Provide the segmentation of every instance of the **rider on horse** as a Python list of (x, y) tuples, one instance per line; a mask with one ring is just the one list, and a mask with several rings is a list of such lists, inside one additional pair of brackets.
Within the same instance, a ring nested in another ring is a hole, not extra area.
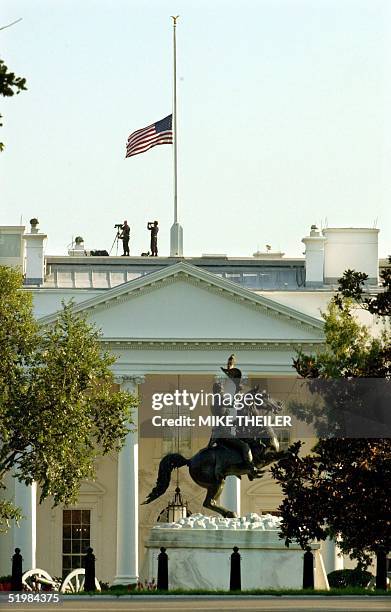
[[(258, 471), (254, 465), (253, 458), (250, 446), (246, 441), (238, 437), (236, 427), (219, 426), (213, 428), (210, 440), (209, 439), (208, 448), (215, 447), (224, 447), (229, 449), (233, 449), (239, 452), (243, 460), (244, 467), (248, 469), (247, 475), (250, 481), (258, 476)], [(213, 386), (213, 395), (212, 414), (227, 416), (229, 415), (231, 406), (226, 407), (222, 405), (221, 399), (222, 393), (222, 386), (220, 382), (215, 382)], [(241, 390), (241, 371), (235, 367), (235, 356), (231, 355), (228, 360), (227, 368), (221, 368), (224, 373), (233, 381), (235, 388), (235, 394)], [(217, 461), (216, 470), (216, 477), (223, 477), (226, 475), (219, 472), (219, 466)]]
[[(172, 470), (187, 466), (192, 480), (207, 491), (203, 506), (220, 514), (225, 517), (236, 517), (235, 512), (219, 505), (218, 500), (224, 486), (226, 476), (234, 475), (238, 477), (247, 474), (250, 479), (262, 477), (265, 467), (278, 460), (285, 455), (286, 451), (280, 450), (277, 437), (271, 426), (252, 431), (244, 430), (242, 434), (236, 427), (234, 433), (230, 427), (226, 427), (222, 430), (214, 430), (208, 447), (200, 449), (194, 456), (188, 459), (179, 453), (170, 453), (161, 459), (159, 466), (156, 484), (143, 503), (148, 504), (162, 496), (167, 490), (170, 484)], [(231, 417), (235, 407), (235, 394), (240, 388), (241, 372), (234, 365), (234, 355), (228, 361), (228, 368), (222, 368), (229, 379), (224, 387), (224, 395), (231, 396), (228, 407), (220, 401), (222, 387), (217, 382), (214, 386), (214, 400), (212, 408), (216, 415), (222, 415), (229, 411)], [(261, 406), (263, 410), (278, 411), (282, 408), (263, 392), (261, 397), (266, 400)], [(259, 415), (260, 410), (255, 400), (253, 405), (245, 408), (253, 414)], [(258, 387), (249, 392), (255, 397)]]

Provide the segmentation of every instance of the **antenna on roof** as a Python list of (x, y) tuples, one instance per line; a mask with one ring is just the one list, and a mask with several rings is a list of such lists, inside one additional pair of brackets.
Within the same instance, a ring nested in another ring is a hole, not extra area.
[(378, 218), (377, 216), (374, 220), (373, 227), (375, 229), (377, 228)]

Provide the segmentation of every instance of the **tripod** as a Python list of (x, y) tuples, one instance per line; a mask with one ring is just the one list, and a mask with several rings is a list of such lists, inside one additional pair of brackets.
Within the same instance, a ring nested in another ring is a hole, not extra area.
[(110, 250), (109, 253), (110, 256), (113, 249), (115, 242), (116, 244), (116, 256), (118, 256), (118, 246), (120, 233), (118, 230), (116, 234)]

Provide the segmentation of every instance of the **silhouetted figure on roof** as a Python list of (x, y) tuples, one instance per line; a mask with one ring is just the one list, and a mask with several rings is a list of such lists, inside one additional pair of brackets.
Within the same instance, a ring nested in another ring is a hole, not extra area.
[(159, 229), (158, 225), (158, 221), (155, 220), (154, 222), (148, 222), (147, 228), (151, 233), (150, 245), (151, 255), (153, 256), (157, 256), (158, 254), (157, 240), (157, 236)]

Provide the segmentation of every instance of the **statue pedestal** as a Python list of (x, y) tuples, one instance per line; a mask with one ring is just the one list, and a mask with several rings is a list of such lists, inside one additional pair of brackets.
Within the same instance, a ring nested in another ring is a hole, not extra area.
[[(174, 523), (165, 523), (152, 528), (146, 545), (147, 553), (140, 579), (152, 579), (157, 577), (157, 557), (163, 545), (167, 550), (168, 557), (169, 589), (182, 589), (229, 590), (230, 574), (230, 556), (234, 546), (238, 546), (241, 557), (241, 576), (242, 590), (261, 589), (302, 588), (303, 566), (303, 552), (297, 544), (293, 544), (287, 549), (278, 535), (279, 518), (269, 515), (259, 516), (253, 513), (237, 519), (226, 519), (215, 516), (194, 515)], [(315, 588), (328, 588), (327, 579), (319, 550), (320, 544), (312, 544), (315, 560)]]

